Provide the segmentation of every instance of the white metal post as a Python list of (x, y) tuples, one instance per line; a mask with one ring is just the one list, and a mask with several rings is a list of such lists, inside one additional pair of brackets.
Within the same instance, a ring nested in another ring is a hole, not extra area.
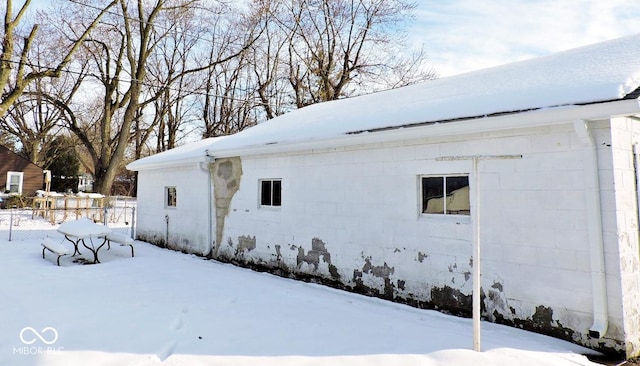
[(473, 278), (472, 295), (472, 313), (473, 335), (473, 349), (476, 351), (481, 351), (481, 331), (480, 327), (481, 315), (481, 265), (480, 224), (481, 223), (480, 216), (480, 179), (478, 165), (479, 160), (516, 159), (521, 159), (523, 155), (473, 155), (471, 156), (452, 156), (436, 158), (436, 161), (471, 160), (472, 162), (473, 187), (475, 194), (474, 208), (471, 213), (471, 218), (473, 223), (472, 254), (473, 263), (472, 274)]
[(473, 242), (472, 247), (473, 269), (472, 267), (473, 275), (472, 310), (473, 334), (473, 349), (476, 351), (481, 351), (481, 336), (480, 332), (481, 304), (481, 272), (480, 249), (480, 182), (478, 168), (478, 157), (472, 157), (475, 205), (471, 219), (473, 223)]
[(12, 228), (14, 224), (13, 222), (14, 214), (14, 210), (16, 206), (12, 206), (10, 210), (10, 215), (9, 232), (9, 241), (12, 241)]
[(634, 161), (634, 173), (636, 180), (636, 190), (637, 212), (637, 217), (640, 222), (640, 175), (639, 177), (640, 171), (640, 147), (637, 143), (633, 145)]
[[(135, 206), (132, 207), (131, 220), (131, 226), (130, 237), (133, 239), (135, 239), (135, 235), (134, 231), (136, 223), (135, 220), (135, 210), (136, 210)], [(125, 214), (126, 216), (126, 213)]]

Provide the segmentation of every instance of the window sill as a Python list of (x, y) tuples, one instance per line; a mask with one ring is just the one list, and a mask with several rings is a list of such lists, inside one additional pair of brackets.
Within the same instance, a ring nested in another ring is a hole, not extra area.
[(261, 205), (257, 207), (259, 210), (274, 211), (281, 211), (281, 207), (283, 206), (275, 206)]
[(450, 214), (446, 215), (442, 214), (430, 214), (420, 213), (418, 217), (419, 220), (433, 221), (456, 222), (460, 224), (471, 224), (471, 215), (462, 215)]

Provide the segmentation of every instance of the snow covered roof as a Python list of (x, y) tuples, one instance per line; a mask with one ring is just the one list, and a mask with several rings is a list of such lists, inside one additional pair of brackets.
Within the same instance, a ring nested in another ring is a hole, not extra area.
[(207, 152), (214, 143), (228, 137), (226, 136), (219, 136), (221, 137), (208, 138), (186, 144), (160, 153), (139, 159), (127, 165), (128, 170), (137, 170), (170, 166), (182, 165), (192, 163), (197, 163), (203, 161)]
[[(317, 104), (296, 110), (215, 142), (208, 147), (211, 155), (216, 156), (240, 155), (244, 152), (278, 146), (281, 150), (287, 145), (299, 148), (323, 140), (347, 139), (351, 136), (379, 131), (464, 120), (475, 120), (513, 113), (532, 113), (545, 110), (638, 98), (637, 91), (640, 86), (640, 34), (638, 34), (538, 58), (425, 82), (401, 88), (345, 99)], [(137, 162), (129, 165), (129, 169), (135, 169), (141, 166)]]

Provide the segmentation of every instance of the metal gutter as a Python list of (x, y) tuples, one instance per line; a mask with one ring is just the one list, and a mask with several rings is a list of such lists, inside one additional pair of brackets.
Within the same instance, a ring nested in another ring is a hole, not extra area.
[(126, 168), (131, 171), (140, 171), (160, 169), (171, 167), (176, 167), (200, 163), (206, 161), (201, 154), (200, 155), (186, 158), (154, 162), (142, 162), (141, 160), (135, 161), (126, 165)]

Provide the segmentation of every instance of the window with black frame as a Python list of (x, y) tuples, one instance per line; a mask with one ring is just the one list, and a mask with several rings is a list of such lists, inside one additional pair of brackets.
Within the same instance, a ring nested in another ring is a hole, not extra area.
[(427, 214), (454, 215), (470, 215), (469, 180), (468, 176), (422, 176), (421, 181), (422, 205), (422, 213)]
[(280, 179), (264, 179), (260, 181), (260, 205), (270, 207), (277, 207), (281, 206), (281, 190), (282, 185)]

